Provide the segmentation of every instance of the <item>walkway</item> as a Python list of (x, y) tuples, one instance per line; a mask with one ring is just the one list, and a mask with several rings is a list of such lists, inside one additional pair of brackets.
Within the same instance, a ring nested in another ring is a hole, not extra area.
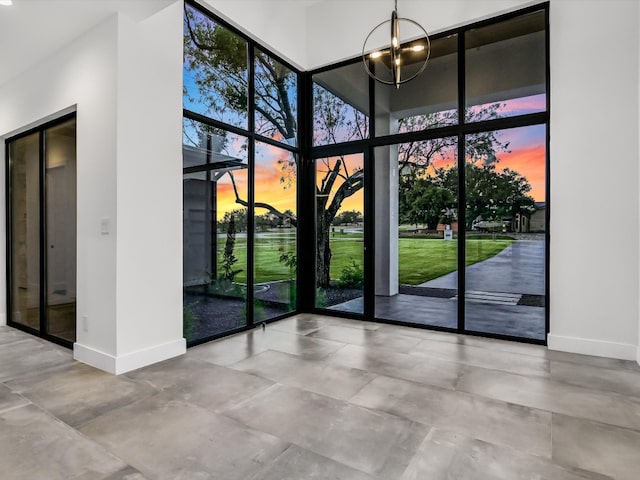
[[(540, 340), (546, 339), (546, 328), (544, 302), (545, 278), (544, 241), (530, 241), (522, 240), (514, 243), (492, 258), (467, 267), (466, 282), (465, 326), (466, 330)], [(393, 296), (375, 296), (375, 318), (423, 325), (458, 328), (457, 299), (457, 271), (414, 287), (401, 287), (401, 293)], [(331, 307), (332, 310), (356, 313), (363, 313), (363, 299), (359, 298)]]

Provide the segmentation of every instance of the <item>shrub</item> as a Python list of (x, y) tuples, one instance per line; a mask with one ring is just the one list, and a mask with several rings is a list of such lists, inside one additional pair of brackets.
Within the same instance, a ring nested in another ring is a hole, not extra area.
[(338, 287), (343, 288), (352, 288), (357, 289), (362, 288), (363, 284), (364, 275), (363, 274), (362, 266), (357, 262), (353, 259), (351, 259), (349, 264), (342, 269), (342, 274), (336, 283)]

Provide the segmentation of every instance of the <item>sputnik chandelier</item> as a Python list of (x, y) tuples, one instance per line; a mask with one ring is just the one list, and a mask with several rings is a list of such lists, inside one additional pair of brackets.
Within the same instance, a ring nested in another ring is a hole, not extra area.
[[(397, 89), (401, 85), (415, 78), (423, 72), (427, 64), (429, 58), (431, 47), (427, 32), (421, 25), (411, 19), (398, 17), (397, 8), (397, 0), (395, 0), (395, 7), (391, 15), (391, 19), (383, 22), (373, 28), (366, 38), (363, 46), (362, 57), (366, 72), (378, 82), (389, 85), (394, 85)], [(380, 45), (388, 45), (381, 48)]]

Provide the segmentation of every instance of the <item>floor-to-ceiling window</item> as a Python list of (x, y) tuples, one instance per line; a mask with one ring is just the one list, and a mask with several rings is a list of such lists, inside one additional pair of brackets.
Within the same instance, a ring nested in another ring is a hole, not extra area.
[(192, 344), (276, 318), (302, 308), (394, 322), (544, 342), (547, 330), (548, 172), (548, 111), (547, 6), (533, 7), (433, 36), (429, 64), (422, 75), (398, 89), (377, 83), (366, 74), (359, 57), (303, 75), (194, 3), (185, 5), (184, 108), (184, 323), (186, 339)]
[(184, 101), (183, 144), (184, 334), (190, 345), (288, 314), (297, 309), (297, 181), (299, 165), (298, 126), (298, 73), (249, 39), (218, 20), (197, 5), (188, 2), (185, 6), (184, 23)]
[[(316, 307), (390, 321), (543, 342), (547, 334), (548, 158), (548, 99), (547, 10), (545, 6), (531, 8), (434, 36), (429, 64), (421, 76), (397, 89), (363, 77), (359, 59), (314, 72), (314, 108), (313, 155), (316, 175)], [(354, 179), (343, 154), (363, 151), (362, 182), (351, 194), (364, 196), (353, 205), (362, 205), (362, 211), (332, 210), (335, 215), (319, 215), (332, 192), (322, 190), (341, 161), (345, 170), (335, 177), (340, 184)], [(343, 301), (335, 292), (348, 280), (364, 272), (363, 290), (350, 289)]]

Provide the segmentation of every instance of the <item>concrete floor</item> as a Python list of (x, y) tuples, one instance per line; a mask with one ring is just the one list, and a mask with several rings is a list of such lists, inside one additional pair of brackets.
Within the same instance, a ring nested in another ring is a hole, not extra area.
[(254, 331), (193, 348), (184, 356), (116, 377), (71, 360), (71, 352), (7, 327), (0, 327), (0, 478), (6, 479), (108, 479), (263, 480), (350, 479), (356, 480), (463, 479), (608, 479), (637, 480), (640, 469), (640, 367), (635, 363), (548, 351), (545, 347), (312, 315), (300, 315)]

